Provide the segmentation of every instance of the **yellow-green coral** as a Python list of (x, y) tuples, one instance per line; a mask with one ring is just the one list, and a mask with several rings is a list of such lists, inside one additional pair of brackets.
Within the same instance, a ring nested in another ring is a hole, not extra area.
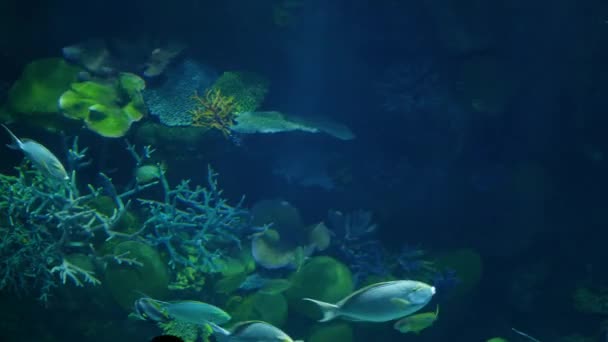
[(200, 337), (201, 341), (205, 342), (209, 341), (209, 337), (211, 336), (211, 328), (207, 325), (202, 326), (195, 324), (182, 322), (175, 320), (165, 322), (157, 322), (158, 326), (162, 329), (164, 334), (173, 335), (182, 338), (186, 342), (198, 342)]
[(105, 137), (120, 137), (125, 135), (133, 122), (141, 120), (147, 112), (141, 92), (145, 87), (145, 81), (138, 76), (128, 73), (121, 73), (116, 79), (106, 80), (95, 80), (72, 83), (70, 89), (63, 93), (59, 99), (59, 106), (64, 115), (69, 118), (84, 121), (89, 129)]
[(258, 74), (250, 72), (229, 71), (222, 74), (212, 87), (212, 89), (220, 91), (225, 96), (234, 98), (234, 112), (238, 114), (245, 112), (251, 112), (257, 110), (262, 103), (268, 90), (268, 81)]
[(201, 272), (192, 267), (184, 267), (177, 272), (175, 281), (169, 284), (169, 290), (184, 290), (188, 289), (198, 291), (202, 291), (203, 287), (205, 284), (205, 275)]
[(223, 96), (221, 91), (218, 89), (208, 89), (203, 97), (198, 96), (198, 94), (194, 94), (193, 98), (197, 103), (195, 109), (191, 111), (192, 117), (192, 126), (202, 127), (210, 129), (216, 129), (223, 133), (226, 136), (230, 135), (230, 128), (233, 124), (236, 116), (234, 112), (235, 108), (234, 98), (232, 97)]
[(60, 58), (49, 58), (34, 61), (27, 65), (19, 79), (13, 84), (8, 93), (8, 106), (11, 111), (22, 114), (42, 114), (57, 113), (59, 109), (57, 103), (59, 98), (63, 92), (69, 89), (71, 83), (76, 81), (77, 76), (81, 69), (68, 64)]
[(7, 95), (6, 102), (0, 109), (0, 121), (23, 121), (53, 132), (70, 130), (76, 126), (59, 114), (58, 100), (62, 93), (68, 89), (71, 83), (77, 81), (77, 76), (81, 69), (68, 64), (60, 58), (49, 58), (34, 61), (27, 65), (19, 78), (10, 88)]

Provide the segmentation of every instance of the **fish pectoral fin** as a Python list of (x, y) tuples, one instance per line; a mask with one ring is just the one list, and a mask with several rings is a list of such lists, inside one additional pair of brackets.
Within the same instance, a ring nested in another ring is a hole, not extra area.
[(392, 303), (400, 308), (405, 308), (411, 305), (411, 302), (401, 298), (392, 298), (390, 299), (391, 303)]

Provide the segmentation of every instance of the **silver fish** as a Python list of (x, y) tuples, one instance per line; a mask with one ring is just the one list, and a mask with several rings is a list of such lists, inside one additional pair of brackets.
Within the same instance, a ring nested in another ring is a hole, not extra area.
[(401, 318), (411, 314), (423, 308), (432, 298), (436, 291), (434, 287), (422, 282), (410, 280), (399, 280), (377, 283), (363, 288), (353, 293), (335, 304), (328, 303), (308, 298), (302, 299), (317, 304), (323, 313), (323, 317), (320, 322), (329, 321), (337, 317), (353, 321), (378, 322), (385, 322)]
[(165, 303), (163, 306), (163, 311), (170, 317), (178, 321), (196, 324), (206, 324), (209, 322), (217, 324), (222, 324), (227, 322), (231, 319), (230, 315), (218, 307), (203, 302), (188, 300), (183, 301), (178, 301)]
[(169, 320), (168, 314), (163, 309), (164, 302), (159, 301), (148, 297), (143, 297), (136, 300), (134, 304), (135, 313), (137, 318), (144, 320), (148, 320), (156, 322), (165, 322)]
[(278, 328), (268, 323), (261, 321), (245, 321), (237, 324), (229, 331), (214, 324), (210, 324), (214, 335), (218, 342), (244, 342), (248, 341), (265, 342), (304, 342), (300, 340), (294, 341), (290, 336)]
[(21, 140), (17, 137), (4, 125), (2, 125), (12, 138), (14, 144), (6, 145), (10, 148), (23, 151), (25, 155), (44, 175), (57, 180), (67, 180), (69, 177), (64, 167), (55, 155), (42, 145), (34, 140), (26, 139)]

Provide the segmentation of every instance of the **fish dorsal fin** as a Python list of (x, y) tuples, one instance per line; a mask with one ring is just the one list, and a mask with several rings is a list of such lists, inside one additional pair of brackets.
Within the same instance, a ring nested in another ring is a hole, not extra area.
[(234, 325), (231, 330), (231, 334), (237, 334), (248, 327), (254, 324), (259, 323), (266, 323), (262, 321), (251, 320), (253, 321), (247, 321), (239, 322)]
[(13, 139), (13, 144), (6, 145), (10, 148), (15, 149), (20, 149), (22, 144), (21, 140), (15, 135), (14, 134), (8, 127), (3, 124), (1, 124), (2, 126), (7, 132), (11, 137), (12, 141)]
[(259, 324), (270, 325), (269, 323), (262, 321), (256, 320), (252, 320), (250, 321), (245, 321), (236, 323), (230, 330), (230, 334), (235, 336), (239, 336), (244, 330), (248, 328), (254, 324)]
[(369, 285), (361, 288), (354, 292), (337, 303), (336, 305), (339, 306), (347, 301), (351, 300), (357, 297), (363, 293), (372, 289), (381, 288), (386, 286), (390, 286), (398, 281), (389, 281), (387, 282), (382, 282)]
[(174, 300), (167, 302), (170, 304), (178, 304), (176, 303), (183, 304), (191, 303), (202, 304), (206, 304), (206, 303), (194, 300)]

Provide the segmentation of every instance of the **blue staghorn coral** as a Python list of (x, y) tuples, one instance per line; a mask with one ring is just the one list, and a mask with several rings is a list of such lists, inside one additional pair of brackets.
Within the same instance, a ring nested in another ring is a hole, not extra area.
[[(134, 194), (133, 190), (112, 197), (117, 207), (109, 216), (99, 212), (91, 204), (94, 199), (102, 196), (103, 189), (87, 185), (87, 194), (81, 194), (77, 186), (75, 170), (72, 170), (70, 180), (65, 183), (57, 183), (47, 179), (27, 164), (16, 168), (17, 174), (13, 176), (0, 174), (0, 290), (7, 289), (19, 294), (39, 291), (39, 299), (47, 301), (52, 289), (62, 284), (72, 283), (77, 286), (82, 286), (86, 283), (96, 285), (100, 282), (95, 273), (95, 264), (110, 261), (139, 265), (137, 260), (129, 259), (127, 255), (102, 255), (96, 252), (92, 242), (97, 235), (109, 238), (125, 235), (113, 229), (125, 213), (127, 206), (121, 198)], [(83, 152), (78, 151), (77, 139), (69, 153), (69, 166), (77, 167), (85, 165)], [(82, 260), (86, 260), (84, 267)]]
[(189, 180), (184, 180), (173, 189), (169, 187), (165, 178), (161, 177), (165, 195), (163, 201), (144, 199), (138, 200), (148, 209), (147, 218), (142, 229), (147, 232), (142, 237), (148, 244), (164, 246), (170, 257), (170, 266), (191, 267), (201, 272), (210, 273), (221, 271), (222, 264), (217, 261), (229, 250), (235, 248), (241, 249), (241, 235), (249, 225), (249, 212), (242, 207), (244, 197), (235, 206), (231, 206), (226, 199), (222, 197), (222, 192), (217, 183), (217, 175), (212, 168), (208, 167), (207, 187), (196, 186), (192, 188)]
[(359, 210), (344, 214), (342, 212), (330, 210), (328, 214), (328, 222), (333, 235), (333, 247), (330, 251), (339, 259), (348, 264), (353, 274), (355, 284), (359, 284), (368, 277), (372, 275), (385, 276), (390, 272), (386, 264), (386, 253), (379, 240), (375, 238), (374, 234), (378, 226), (372, 222), (372, 213), (368, 211)]
[[(79, 151), (76, 140), (67, 157), (70, 179), (64, 183), (51, 182), (27, 164), (16, 168), (16, 175), (0, 175), (0, 289), (19, 294), (38, 292), (40, 300), (47, 302), (55, 287), (70, 284), (77, 286), (101, 284), (99, 273), (110, 263), (126, 264), (135, 267), (145, 266), (127, 253), (107, 253), (103, 247), (103, 240), (140, 241), (152, 246), (163, 246), (169, 254), (169, 264), (182, 270), (188, 268), (204, 273), (219, 272), (224, 264), (217, 259), (230, 251), (240, 248), (241, 233), (249, 226), (249, 213), (242, 206), (243, 199), (234, 206), (229, 205), (217, 183), (217, 174), (209, 167), (207, 187), (192, 187), (187, 179), (171, 189), (162, 168), (157, 180), (144, 184), (134, 182), (123, 190), (115, 188), (110, 178), (100, 172), (101, 184), (98, 188), (86, 183), (81, 194), (76, 177), (76, 170), (91, 163), (85, 160), (85, 151)], [(164, 197), (159, 200), (139, 198), (144, 222), (138, 229), (125, 231), (120, 225), (130, 214), (132, 200), (140, 191), (159, 184), (163, 187)], [(147, 145), (140, 154), (135, 147), (127, 143), (127, 149), (134, 158), (136, 167), (147, 165), (154, 150)], [(112, 202), (111, 210), (99, 208), (99, 202)]]

